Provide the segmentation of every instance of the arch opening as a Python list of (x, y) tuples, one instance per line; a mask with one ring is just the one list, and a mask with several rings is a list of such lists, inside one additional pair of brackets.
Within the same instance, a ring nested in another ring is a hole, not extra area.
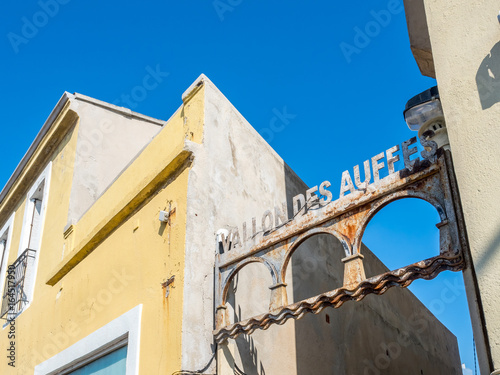
[(231, 323), (244, 320), (268, 311), (271, 298), (271, 290), (269, 287), (274, 284), (274, 278), (270, 270), (269, 265), (262, 261), (253, 260), (244, 264), (239, 267), (229, 276), (224, 291), (224, 295), (223, 304), (227, 307), (230, 318), (232, 314)]
[(275, 284), (277, 279), (277, 273), (274, 267), (265, 260), (261, 258), (256, 257), (252, 257), (246, 259), (238, 264), (236, 266), (229, 274), (225, 280), (222, 295), (222, 305), (226, 304), (228, 300), (228, 294), (231, 288), (231, 284), (234, 283), (234, 280), (242, 269), (253, 263), (259, 263), (264, 265), (267, 269), (272, 281), (269, 285)]
[(333, 234), (325, 232), (317, 232), (306, 237), (299, 243), (295, 243), (289, 254), (287, 261), (283, 269), (283, 280), (287, 284), (288, 302), (291, 303), (312, 297), (322, 293), (327, 292), (342, 286), (344, 270), (341, 259), (346, 256), (344, 247), (340, 240)]
[[(367, 277), (375, 276), (389, 270), (393, 270), (440, 254), (440, 233), (436, 225), (442, 221), (443, 216), (435, 206), (422, 198), (410, 196), (391, 200), (377, 208), (363, 225), (362, 232), (358, 240), (361, 245), (360, 253), (366, 257), (375, 259), (365, 261), (365, 271)], [(379, 262), (383, 263), (383, 267), (380, 266)]]
[[(446, 217), (436, 205), (421, 197), (410, 196), (388, 202), (376, 211), (365, 224), (360, 252), (365, 256), (364, 264), (367, 277), (375, 276), (389, 269), (393, 270), (440, 254), (440, 230), (435, 226)], [(420, 340), (427, 340), (431, 337), (429, 349), (435, 352), (443, 351), (442, 337), (453, 335), (457, 338), (459, 352), (445, 359), (449, 364), (458, 363), (470, 369), (473, 364), (472, 328), (470, 324), (462, 324), (470, 321), (470, 317), (462, 273), (445, 271), (432, 280), (416, 280), (407, 289), (393, 288), (384, 295), (375, 297), (382, 304), (388, 303), (389, 307), (399, 299), (417, 299), (414, 308), (405, 312), (404, 318), (409, 326), (408, 334)], [(401, 358), (407, 359), (409, 355), (406, 351), (401, 351)], [(458, 354), (458, 358), (453, 357)]]
[[(230, 323), (245, 320), (254, 316), (259, 315), (268, 311), (271, 298), (271, 290), (269, 287), (274, 284), (275, 277), (273, 277), (268, 264), (254, 260), (254, 261), (244, 264), (233, 273), (228, 281), (228, 288), (226, 296), (226, 311), (230, 319)], [(266, 372), (261, 371), (262, 363), (262, 355), (265, 359), (265, 349), (272, 341), (268, 331), (257, 330), (250, 335), (243, 334), (234, 339), (231, 345), (235, 345), (235, 364), (241, 373), (252, 375), (259, 375)], [(283, 327), (271, 327), (270, 330), (275, 330)]]
[(281, 271), (281, 277), (284, 282), (286, 282), (286, 275), (288, 271), (290, 265), (290, 261), (293, 255), (303, 244), (305, 242), (313, 236), (322, 235), (330, 236), (337, 240), (340, 243), (343, 250), (343, 257), (351, 255), (351, 248), (347, 240), (343, 236), (332, 229), (317, 227), (319, 228), (314, 228), (299, 236), (299, 237), (290, 247), (287, 252)]

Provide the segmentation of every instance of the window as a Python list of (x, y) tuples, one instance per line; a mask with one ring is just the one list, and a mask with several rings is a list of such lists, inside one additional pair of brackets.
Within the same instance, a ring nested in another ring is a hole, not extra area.
[[(126, 338), (106, 351), (102, 351), (95, 356), (90, 357), (84, 361), (78, 363), (67, 370), (60, 373), (62, 375), (126, 375), (126, 362), (128, 345), (127, 347)], [(77, 368), (75, 370), (71, 369), (75, 367)]]
[(13, 281), (15, 285), (15, 305), (11, 312), (18, 314), (28, 307), (33, 299), (37, 268), (41, 247), (43, 230), (48, 197), (51, 169), (52, 163), (49, 163), (27, 194), (22, 228), (20, 245), (18, 251), (18, 257), (13, 264), (15, 271), (15, 280)]
[[(13, 226), (14, 218), (14, 214), (12, 214), (8, 221), (0, 231), (0, 291), (3, 291), (2, 297), (7, 293), (6, 292), (5, 287), (6, 275), (7, 271), (9, 254), (11, 242)], [(2, 299), (2, 305), (0, 317), (4, 318), (2, 317), (7, 313), (8, 305), (4, 306), (3, 299)]]
[(51, 358), (35, 367), (35, 375), (138, 375), (139, 365), (140, 333), (142, 309), (142, 305), (138, 305), (132, 309)]

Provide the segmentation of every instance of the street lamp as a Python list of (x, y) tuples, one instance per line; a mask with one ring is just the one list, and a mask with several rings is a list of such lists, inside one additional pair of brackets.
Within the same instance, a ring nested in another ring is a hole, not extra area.
[(403, 112), (405, 120), (410, 130), (418, 131), (419, 138), (429, 139), (437, 143), (438, 148), (444, 147), (449, 149), (449, 144), (444, 116), (440, 100), (438, 88), (435, 86), (415, 96), (408, 101)]

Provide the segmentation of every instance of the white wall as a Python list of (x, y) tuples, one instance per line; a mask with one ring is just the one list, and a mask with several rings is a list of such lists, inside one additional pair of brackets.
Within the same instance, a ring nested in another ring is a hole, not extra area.
[(161, 129), (162, 121), (151, 119), (140, 115), (134, 116), (113, 110), (120, 108), (78, 94), (74, 100), (73, 107), (80, 117), (74, 172), (71, 190), (70, 205), (68, 215), (68, 224), (78, 220), (90, 207)]
[[(497, 190), (500, 185), (500, 148), (497, 143), (500, 138), (500, 25), (498, 18), (500, 3), (496, 0), (468, 1), (424, 0), (436, 75), (446, 122), (471, 250), (485, 319), (485, 326), (481, 327), (477, 315), (473, 325), (479, 352), (482, 372), (488, 373), (494, 369), (500, 370), (500, 280), (498, 273), (500, 261), (500, 195)], [(493, 363), (491, 370), (483, 355), (485, 348), (479, 340), (483, 327), (488, 337)], [(477, 308), (474, 293), (468, 293), (472, 316)], [(465, 274), (468, 291), (474, 289), (469, 269)]]

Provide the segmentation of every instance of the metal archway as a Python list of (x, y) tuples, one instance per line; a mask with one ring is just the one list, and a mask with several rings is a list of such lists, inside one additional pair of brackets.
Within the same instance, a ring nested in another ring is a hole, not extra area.
[[(432, 279), (445, 270), (460, 271), (465, 268), (463, 249), (466, 245), (460, 235), (457, 221), (463, 218), (457, 203), (457, 193), (449, 179), (453, 177), (449, 151), (434, 148), (435, 153), (421, 153), (428, 158), (414, 160), (411, 165), (376, 182), (328, 204), (320, 210), (311, 210), (268, 233), (260, 233), (237, 248), (228, 248), (224, 252), (217, 251), (215, 269), (216, 328), (213, 333), (217, 343), (221, 343), (230, 338), (235, 338), (241, 334), (250, 334), (257, 329), (266, 329), (275, 324), (282, 324), (291, 318), (298, 319), (308, 313), (318, 313), (328, 306), (338, 308), (347, 300), (359, 301), (369, 294), (383, 294), (392, 286), (408, 287), (415, 279)], [(439, 214), (441, 221), (437, 226), (440, 232), (440, 255), (370, 278), (366, 278), (363, 265), (363, 257), (360, 253), (361, 240), (365, 227), (373, 216), (383, 207), (392, 201), (408, 197), (424, 199), (435, 207)], [(334, 290), (288, 305), (284, 280), (287, 264), (295, 248), (308, 237), (320, 233), (332, 234), (340, 240), (347, 255), (342, 261), (344, 265), (344, 285)], [(224, 294), (228, 281), (243, 264), (257, 259), (266, 264), (273, 275), (270, 309), (262, 314), (240, 322), (231, 322), (226, 313)]]

